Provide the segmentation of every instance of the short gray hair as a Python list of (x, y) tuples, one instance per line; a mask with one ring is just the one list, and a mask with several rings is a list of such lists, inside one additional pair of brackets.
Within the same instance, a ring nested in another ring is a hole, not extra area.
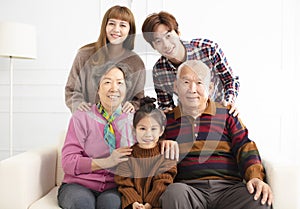
[(123, 72), (126, 86), (127, 90), (131, 88), (131, 79), (130, 75), (131, 75), (129, 66), (127, 64), (123, 63), (120, 63), (108, 62), (103, 65), (99, 66), (93, 68), (92, 77), (93, 84), (96, 88), (97, 90), (99, 87), (99, 82), (100, 82), (102, 77), (112, 69), (115, 68), (117, 68)]
[(184, 62), (178, 67), (178, 71), (176, 76), (177, 80), (180, 78), (180, 74), (182, 70), (182, 68), (187, 67), (191, 69), (199, 78), (203, 79), (206, 88), (209, 92), (209, 88), (211, 80), (211, 71), (209, 67), (203, 62), (200, 60), (188, 60)]

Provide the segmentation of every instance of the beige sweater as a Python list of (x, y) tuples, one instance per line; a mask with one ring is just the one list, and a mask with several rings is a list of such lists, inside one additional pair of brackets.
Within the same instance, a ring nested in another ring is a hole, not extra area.
[(161, 207), (159, 203), (159, 199), (161, 195), (165, 190), (169, 184), (173, 183), (173, 179), (177, 173), (176, 162), (175, 160), (169, 160), (164, 158), (164, 155), (160, 155), (160, 146), (157, 146), (151, 149), (142, 149), (137, 144), (132, 146), (133, 150), (131, 155), (128, 161), (121, 163), (117, 168), (115, 176), (115, 181), (119, 186), (119, 191), (122, 195), (122, 209), (132, 208), (132, 204), (135, 202), (144, 203), (142, 204), (148, 203), (152, 205), (152, 209), (156, 209)]
[[(100, 55), (101, 57), (101, 52), (95, 52), (95, 48), (92, 46), (79, 49), (74, 61), (70, 72), (68, 78), (65, 88), (65, 101), (68, 108), (73, 112), (77, 109), (78, 105), (82, 102), (89, 102), (93, 104), (99, 102), (99, 98), (97, 92), (98, 86), (94, 85), (92, 78), (92, 70), (95, 66), (95, 61)], [(131, 73), (134, 73), (132, 81), (132, 88), (127, 90), (127, 95), (125, 99), (127, 101), (131, 101), (135, 107), (139, 107), (139, 101), (144, 95), (144, 88), (146, 76), (145, 66), (141, 58), (137, 54), (129, 50), (120, 57), (112, 61), (126, 63), (130, 68)]]

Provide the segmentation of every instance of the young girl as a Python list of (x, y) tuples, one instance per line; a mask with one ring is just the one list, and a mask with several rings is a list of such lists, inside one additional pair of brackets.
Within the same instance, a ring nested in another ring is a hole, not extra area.
[(144, 64), (140, 57), (135, 53), (133, 52), (135, 35), (136, 30), (134, 17), (131, 11), (125, 7), (116, 5), (110, 8), (104, 15), (101, 26), (100, 35), (97, 42), (86, 45), (80, 48), (76, 56), (65, 87), (65, 101), (68, 108), (73, 112), (78, 109), (84, 111), (90, 110), (91, 105), (99, 101), (97, 93), (97, 86), (94, 86), (91, 80), (93, 71), (97, 70), (108, 61), (111, 61), (115, 63), (124, 63), (130, 66), (130, 70), (134, 75), (131, 81), (132, 88), (128, 90), (126, 97), (124, 101), (131, 101), (125, 103), (123, 106), (123, 112), (131, 112), (139, 106), (139, 100), (144, 97), (144, 88), (146, 72)]
[(128, 161), (122, 163), (118, 166), (115, 177), (115, 181), (119, 186), (119, 191), (122, 195), (122, 208), (145, 209), (160, 208), (159, 198), (169, 184), (172, 183), (177, 171), (175, 160), (166, 160), (163, 155), (160, 154), (160, 144), (158, 143), (159, 137), (164, 133), (165, 120), (165, 116), (163, 112), (155, 107), (155, 98), (144, 97), (141, 101), (140, 109), (135, 113), (133, 121), (134, 132), (136, 136), (137, 143), (131, 147), (133, 149)]

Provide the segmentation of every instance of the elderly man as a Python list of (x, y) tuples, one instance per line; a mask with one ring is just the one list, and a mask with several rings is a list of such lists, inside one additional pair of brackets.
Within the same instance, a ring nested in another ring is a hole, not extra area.
[(206, 65), (200, 61), (193, 60), (183, 63), (178, 70), (177, 78), (174, 84), (174, 92), (178, 94), (179, 105), (170, 112), (167, 113), (167, 124), (165, 132), (166, 139), (174, 140), (178, 141), (180, 153), (180, 161), (178, 164), (178, 172), (175, 183), (170, 185), (161, 197), (163, 209), (181, 209), (185, 208), (192, 209), (233, 209), (252, 208), (261, 209), (272, 208), (273, 197), (271, 189), (268, 184), (264, 182), (265, 174), (259, 153), (255, 143), (248, 138), (248, 131), (241, 121), (238, 117), (234, 117), (229, 112), (230, 108), (209, 100), (210, 71)]

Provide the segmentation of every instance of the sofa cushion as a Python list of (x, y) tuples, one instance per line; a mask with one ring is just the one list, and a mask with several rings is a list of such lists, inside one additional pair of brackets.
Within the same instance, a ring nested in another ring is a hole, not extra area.
[(61, 151), (64, 144), (65, 139), (66, 135), (66, 132), (63, 132), (60, 137), (58, 144), (57, 151), (57, 161), (56, 178), (56, 185), (59, 186), (61, 185), (64, 175), (64, 173), (62, 167), (61, 159), (62, 153)]
[(60, 187), (56, 186), (48, 193), (45, 196), (38, 200), (34, 202), (34, 203), (30, 205), (29, 209), (60, 209), (59, 205), (58, 207), (57, 195), (58, 189)]

